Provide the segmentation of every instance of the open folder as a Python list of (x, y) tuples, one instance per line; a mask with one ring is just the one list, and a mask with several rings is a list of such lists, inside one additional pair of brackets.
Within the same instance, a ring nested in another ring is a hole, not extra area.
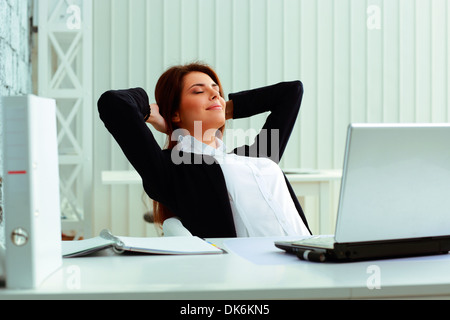
[(170, 237), (125, 237), (112, 235), (110, 231), (105, 229), (101, 231), (100, 235), (96, 237), (84, 240), (72, 241), (62, 241), (62, 254), (64, 258), (80, 256), (86, 255), (107, 248), (113, 248), (116, 253), (131, 252), (135, 252), (153, 254), (176, 255), (211, 254), (219, 254), (225, 252), (212, 244), (196, 236)]

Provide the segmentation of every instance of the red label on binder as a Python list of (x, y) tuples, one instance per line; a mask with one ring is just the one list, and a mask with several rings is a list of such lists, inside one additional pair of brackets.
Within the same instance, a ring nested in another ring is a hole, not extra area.
[(26, 171), (8, 171), (8, 174), (13, 175), (25, 174), (28, 172)]

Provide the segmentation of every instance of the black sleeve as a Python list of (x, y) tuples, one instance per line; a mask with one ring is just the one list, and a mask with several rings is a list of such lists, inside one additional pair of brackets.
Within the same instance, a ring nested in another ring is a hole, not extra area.
[(293, 81), (291, 82), (284, 82), (273, 85), (228, 95), (233, 102), (233, 118), (236, 119), (248, 117), (265, 112), (271, 112), (262, 129), (256, 138), (254, 143), (249, 146), (243, 146), (235, 149), (234, 153), (242, 155), (258, 157), (269, 157), (278, 164), (283, 154), (297, 118), (300, 107), (303, 94), (303, 84), (299, 81)]
[(170, 185), (167, 167), (167, 163), (164, 159), (162, 151), (150, 130), (145, 122), (149, 115), (149, 100), (146, 92), (141, 88), (134, 88), (126, 90), (111, 90), (104, 93), (98, 100), (98, 107), (99, 115), (105, 126), (115, 139), (121, 148), (127, 158), (142, 178), (145, 191), (153, 199), (164, 203), (168, 194), (167, 191)]

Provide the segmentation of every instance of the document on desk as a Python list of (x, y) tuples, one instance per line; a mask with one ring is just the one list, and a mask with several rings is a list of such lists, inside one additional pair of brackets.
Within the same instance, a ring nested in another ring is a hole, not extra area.
[(288, 254), (274, 246), (274, 241), (292, 241), (301, 239), (303, 236), (287, 236), (285, 237), (264, 237), (242, 238), (230, 238), (225, 240), (223, 244), (225, 248), (228, 252), (232, 252), (253, 263), (259, 265), (276, 265), (299, 264), (299, 259), (294, 255)]
[(62, 254), (64, 258), (74, 257), (86, 255), (107, 248), (113, 248), (116, 253), (131, 252), (168, 255), (184, 255), (207, 254), (222, 254), (224, 251), (214, 245), (207, 242), (200, 238), (194, 236), (172, 237), (128, 237), (114, 236), (107, 230), (103, 230), (99, 236), (90, 239), (74, 241), (62, 241)]

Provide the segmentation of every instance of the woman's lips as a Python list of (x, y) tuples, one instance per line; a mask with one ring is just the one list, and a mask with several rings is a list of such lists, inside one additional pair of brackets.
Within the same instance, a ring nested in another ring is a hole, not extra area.
[(220, 105), (215, 105), (213, 106), (209, 107), (205, 110), (222, 110), (222, 106)]

